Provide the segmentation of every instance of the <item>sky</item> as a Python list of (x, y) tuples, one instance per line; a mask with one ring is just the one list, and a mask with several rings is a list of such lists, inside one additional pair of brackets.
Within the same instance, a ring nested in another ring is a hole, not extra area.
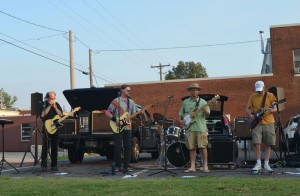
[(209, 77), (221, 77), (260, 74), (263, 60), (259, 31), (264, 31), (264, 39), (270, 38), (270, 26), (300, 23), (300, 16), (299, 11), (300, 1), (296, 0), (285, 1), (275, 0), (264, 1), (258, 0), (229, 0), (225, 1), (207, 0), (159, 0), (144, 1), (136, 0), (75, 0), (71, 1), (63, 0), (1, 0), (0, 13), (1, 28), (0, 33), (0, 87), (10, 95), (19, 98), (13, 107), (23, 109), (31, 109), (31, 94), (36, 92), (43, 93), (44, 97), (47, 91), (54, 90), (57, 94), (57, 101), (67, 110), (71, 109), (62, 92), (71, 88), (70, 69), (69, 30), (73, 33), (73, 44), (75, 68), (74, 73), (74, 88), (90, 88), (90, 77), (82, 73), (89, 73), (89, 49), (93, 50), (92, 55), (93, 83), (95, 87), (103, 87), (107, 84), (156, 81), (160, 80), (159, 69), (150, 66), (169, 65), (163, 68), (163, 74), (177, 66), (179, 61), (200, 63), (205, 67)]

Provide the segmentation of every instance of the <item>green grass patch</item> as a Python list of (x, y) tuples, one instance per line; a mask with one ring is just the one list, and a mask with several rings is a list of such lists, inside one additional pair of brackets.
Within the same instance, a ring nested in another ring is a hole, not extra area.
[(0, 195), (181, 195), (185, 196), (190, 195), (272, 195), (299, 195), (300, 189), (299, 187), (300, 179), (296, 178), (251, 178), (209, 177), (187, 178), (152, 178), (148, 179), (132, 178), (129, 179), (95, 178), (23, 178), (1, 177), (0, 182), (1, 189)]

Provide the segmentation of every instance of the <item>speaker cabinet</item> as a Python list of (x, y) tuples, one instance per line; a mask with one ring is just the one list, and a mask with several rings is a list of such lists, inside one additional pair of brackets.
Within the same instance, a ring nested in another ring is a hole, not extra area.
[(40, 112), (41, 108), (41, 105), (43, 101), (43, 94), (41, 93), (35, 92), (37, 93), (32, 93), (31, 96), (31, 115), (39, 115), (41, 111)]
[(92, 114), (92, 120), (91, 124), (92, 124), (91, 130), (92, 134), (113, 134), (113, 133), (110, 126), (110, 120), (103, 112), (99, 111), (93, 111)]
[[(273, 93), (278, 101), (284, 99), (285, 97), (285, 93), (284, 88), (280, 87), (271, 87), (269, 90), (269, 92)], [(285, 101), (284, 103), (279, 104), (278, 103), (277, 108), (279, 112), (284, 110), (286, 106), (286, 105)]]
[(234, 125), (235, 135), (237, 138), (244, 139), (248, 139), (252, 138), (252, 134), (251, 133), (249, 123), (250, 125), (250, 118), (248, 117), (236, 117), (234, 120)]
[(216, 164), (214, 165), (221, 164), (235, 164), (238, 156), (237, 142), (234, 140), (226, 140), (221, 139), (217, 140), (210, 140), (209, 145), (207, 149), (208, 153), (208, 164)]
[(63, 126), (61, 127), (57, 130), (58, 134), (71, 135), (76, 135), (77, 133), (77, 126), (76, 119), (67, 119), (63, 121), (62, 122)]

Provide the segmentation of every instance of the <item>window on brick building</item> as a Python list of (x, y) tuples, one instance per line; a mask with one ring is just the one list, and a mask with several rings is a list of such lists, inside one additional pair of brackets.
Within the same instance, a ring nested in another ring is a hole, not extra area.
[(300, 49), (294, 49), (294, 60), (295, 72), (296, 74), (300, 74)]
[(26, 142), (31, 140), (31, 125), (27, 123), (23, 123), (22, 125), (21, 123), (21, 140), (22, 142)]

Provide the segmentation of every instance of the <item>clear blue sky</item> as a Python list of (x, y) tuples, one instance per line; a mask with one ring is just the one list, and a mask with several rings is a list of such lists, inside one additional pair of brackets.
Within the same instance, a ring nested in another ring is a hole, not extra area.
[[(299, 11), (300, 1), (296, 0), (284, 1), (275, 0), (271, 1), (252, 0), (247, 1), (237, 0), (220, 1), (208, 0), (191, 0), (183, 1), (175, 0), (151, 1), (129, 0), (125, 1), (117, 0), (76, 0), (72, 1), (62, 0), (1, 0), (0, 19), (1, 23), (0, 38), (1, 67), (0, 72), (0, 87), (13, 96), (17, 96), (18, 100), (14, 107), (25, 108), (30, 108), (31, 102), (31, 93), (40, 92), (44, 94), (50, 90), (56, 91), (58, 100), (66, 109), (70, 107), (63, 95), (62, 91), (70, 88), (69, 49), (68, 34), (63, 32), (72, 30), (76, 38), (74, 44), (75, 78), (75, 88), (86, 88), (90, 86), (89, 76), (83, 74), (79, 71), (88, 71), (89, 60), (88, 47), (94, 51), (93, 55), (94, 85), (101, 88), (106, 84), (151, 81), (159, 81), (159, 69), (150, 67), (160, 64), (176, 66), (179, 61), (189, 61), (200, 62), (207, 70), (209, 77), (215, 77), (260, 74), (263, 58), (261, 51), (259, 30), (265, 31), (265, 38), (269, 38), (269, 30), (271, 25), (276, 25), (300, 23), (300, 16)], [(166, 72), (172, 67), (165, 67), (162, 71)], [(132, 50), (130, 49), (157, 49), (155, 50)], [(54, 60), (45, 59), (41, 56)]]

